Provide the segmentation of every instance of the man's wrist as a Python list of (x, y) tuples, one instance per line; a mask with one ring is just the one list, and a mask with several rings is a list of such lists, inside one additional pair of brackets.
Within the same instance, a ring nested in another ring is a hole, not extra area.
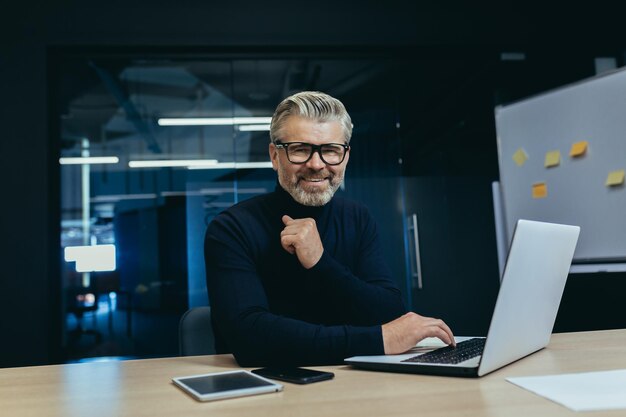
[(381, 326), (381, 332), (383, 343), (383, 348), (384, 354), (388, 354), (386, 353), (390, 351), (390, 346), (388, 346), (388, 340), (389, 338), (387, 326), (384, 324), (382, 325)]
[(309, 265), (311, 266), (302, 265), (306, 268), (305, 269), (309, 270), (316, 266), (320, 261), (323, 256), (324, 252), (323, 248), (322, 251), (318, 258), (313, 262)]
[(325, 250), (324, 250), (321, 255), (319, 259), (313, 265), (308, 268), (304, 268), (308, 271), (314, 272), (327, 268), (329, 255), (327, 254)]

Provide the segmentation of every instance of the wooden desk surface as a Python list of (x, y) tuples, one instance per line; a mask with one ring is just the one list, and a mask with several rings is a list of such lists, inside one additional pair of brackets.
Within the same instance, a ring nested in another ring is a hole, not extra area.
[(479, 379), (469, 379), (374, 372), (358, 370), (345, 366), (315, 367), (335, 372), (335, 379), (304, 386), (285, 383), (284, 392), (204, 403), (196, 401), (171, 384), (171, 377), (206, 373), (239, 368), (230, 355), (186, 357), (0, 369), (0, 415), (13, 417), (40, 416), (225, 416), (438, 416), (462, 415), (473, 416), (560, 416), (564, 415), (623, 416), (626, 411), (576, 413), (507, 382), (504, 378), (511, 376), (540, 375), (618, 369), (626, 369), (626, 329), (594, 332), (554, 334), (548, 348)]

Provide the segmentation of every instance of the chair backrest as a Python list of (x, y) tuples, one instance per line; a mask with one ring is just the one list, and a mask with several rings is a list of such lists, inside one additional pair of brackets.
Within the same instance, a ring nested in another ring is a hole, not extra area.
[(215, 354), (215, 344), (211, 320), (211, 312), (210, 307), (206, 306), (190, 308), (181, 318), (179, 326), (179, 344), (181, 356), (189, 356)]

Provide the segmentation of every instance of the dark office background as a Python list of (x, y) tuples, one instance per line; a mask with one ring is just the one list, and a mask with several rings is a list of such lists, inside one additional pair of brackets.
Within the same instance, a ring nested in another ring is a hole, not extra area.
[[(0, 219), (2, 238), (0, 295), (0, 366), (38, 365), (58, 361), (61, 319), (59, 271), (59, 174), (51, 131), (48, 60), (51, 52), (60, 47), (192, 50), (206, 53), (238, 51), (242, 53), (320, 51), (369, 53), (384, 50), (417, 58), (422, 57), (493, 56), (508, 52), (524, 52), (527, 64), (507, 70), (481, 72), (497, 89), (488, 92), (470, 90), (482, 82), (466, 84), (478, 105), (511, 100), (593, 75), (594, 57), (613, 57), (623, 66), (626, 43), (623, 15), (593, 2), (580, 9), (572, 3), (538, 7), (481, 4), (474, 2), (444, 3), (383, 1), (286, 2), (232, 1), (228, 2), (154, 1), (108, 2), (49, 1), (21, 3), (4, 10), (0, 18), (0, 91), (2, 95), (0, 164), (4, 185)], [(592, 274), (570, 278), (557, 324), (557, 330), (579, 330), (624, 327), (626, 319), (622, 309), (626, 278), (625, 274)], [(483, 175), (497, 179), (496, 138), (480, 139), (484, 160), (473, 172), (464, 172), (455, 152), (446, 152), (449, 138), (473, 140), (472, 125), (464, 128), (462, 117), (452, 120), (441, 120), (440, 132), (430, 123), (423, 134), (432, 141), (418, 145), (402, 143), (409, 150), (435, 149), (441, 156), (440, 160), (416, 161), (407, 174), (418, 175), (432, 163), (449, 175)], [(451, 114), (464, 113), (455, 106), (456, 90), (445, 89), (446, 79), (432, 80), (433, 98), (440, 88), (447, 100), (433, 102), (433, 106), (449, 106)], [(453, 86), (459, 80), (448, 80)]]

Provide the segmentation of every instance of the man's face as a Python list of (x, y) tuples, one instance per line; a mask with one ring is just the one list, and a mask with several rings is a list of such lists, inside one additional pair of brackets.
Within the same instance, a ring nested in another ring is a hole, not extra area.
[[(342, 163), (338, 165), (329, 165), (322, 161), (318, 152), (314, 152), (309, 161), (303, 164), (294, 164), (289, 161), (286, 154), (286, 149), (278, 149), (272, 142), (268, 147), (274, 171), (277, 171), (280, 184), (298, 203), (309, 206), (321, 206), (327, 204), (343, 181), (346, 167), (349, 157), (348, 150)], [(333, 143), (345, 144), (342, 126), (339, 121), (322, 122), (298, 116), (292, 116), (287, 119), (279, 133), (279, 138), (281, 143), (302, 142), (318, 145)]]

